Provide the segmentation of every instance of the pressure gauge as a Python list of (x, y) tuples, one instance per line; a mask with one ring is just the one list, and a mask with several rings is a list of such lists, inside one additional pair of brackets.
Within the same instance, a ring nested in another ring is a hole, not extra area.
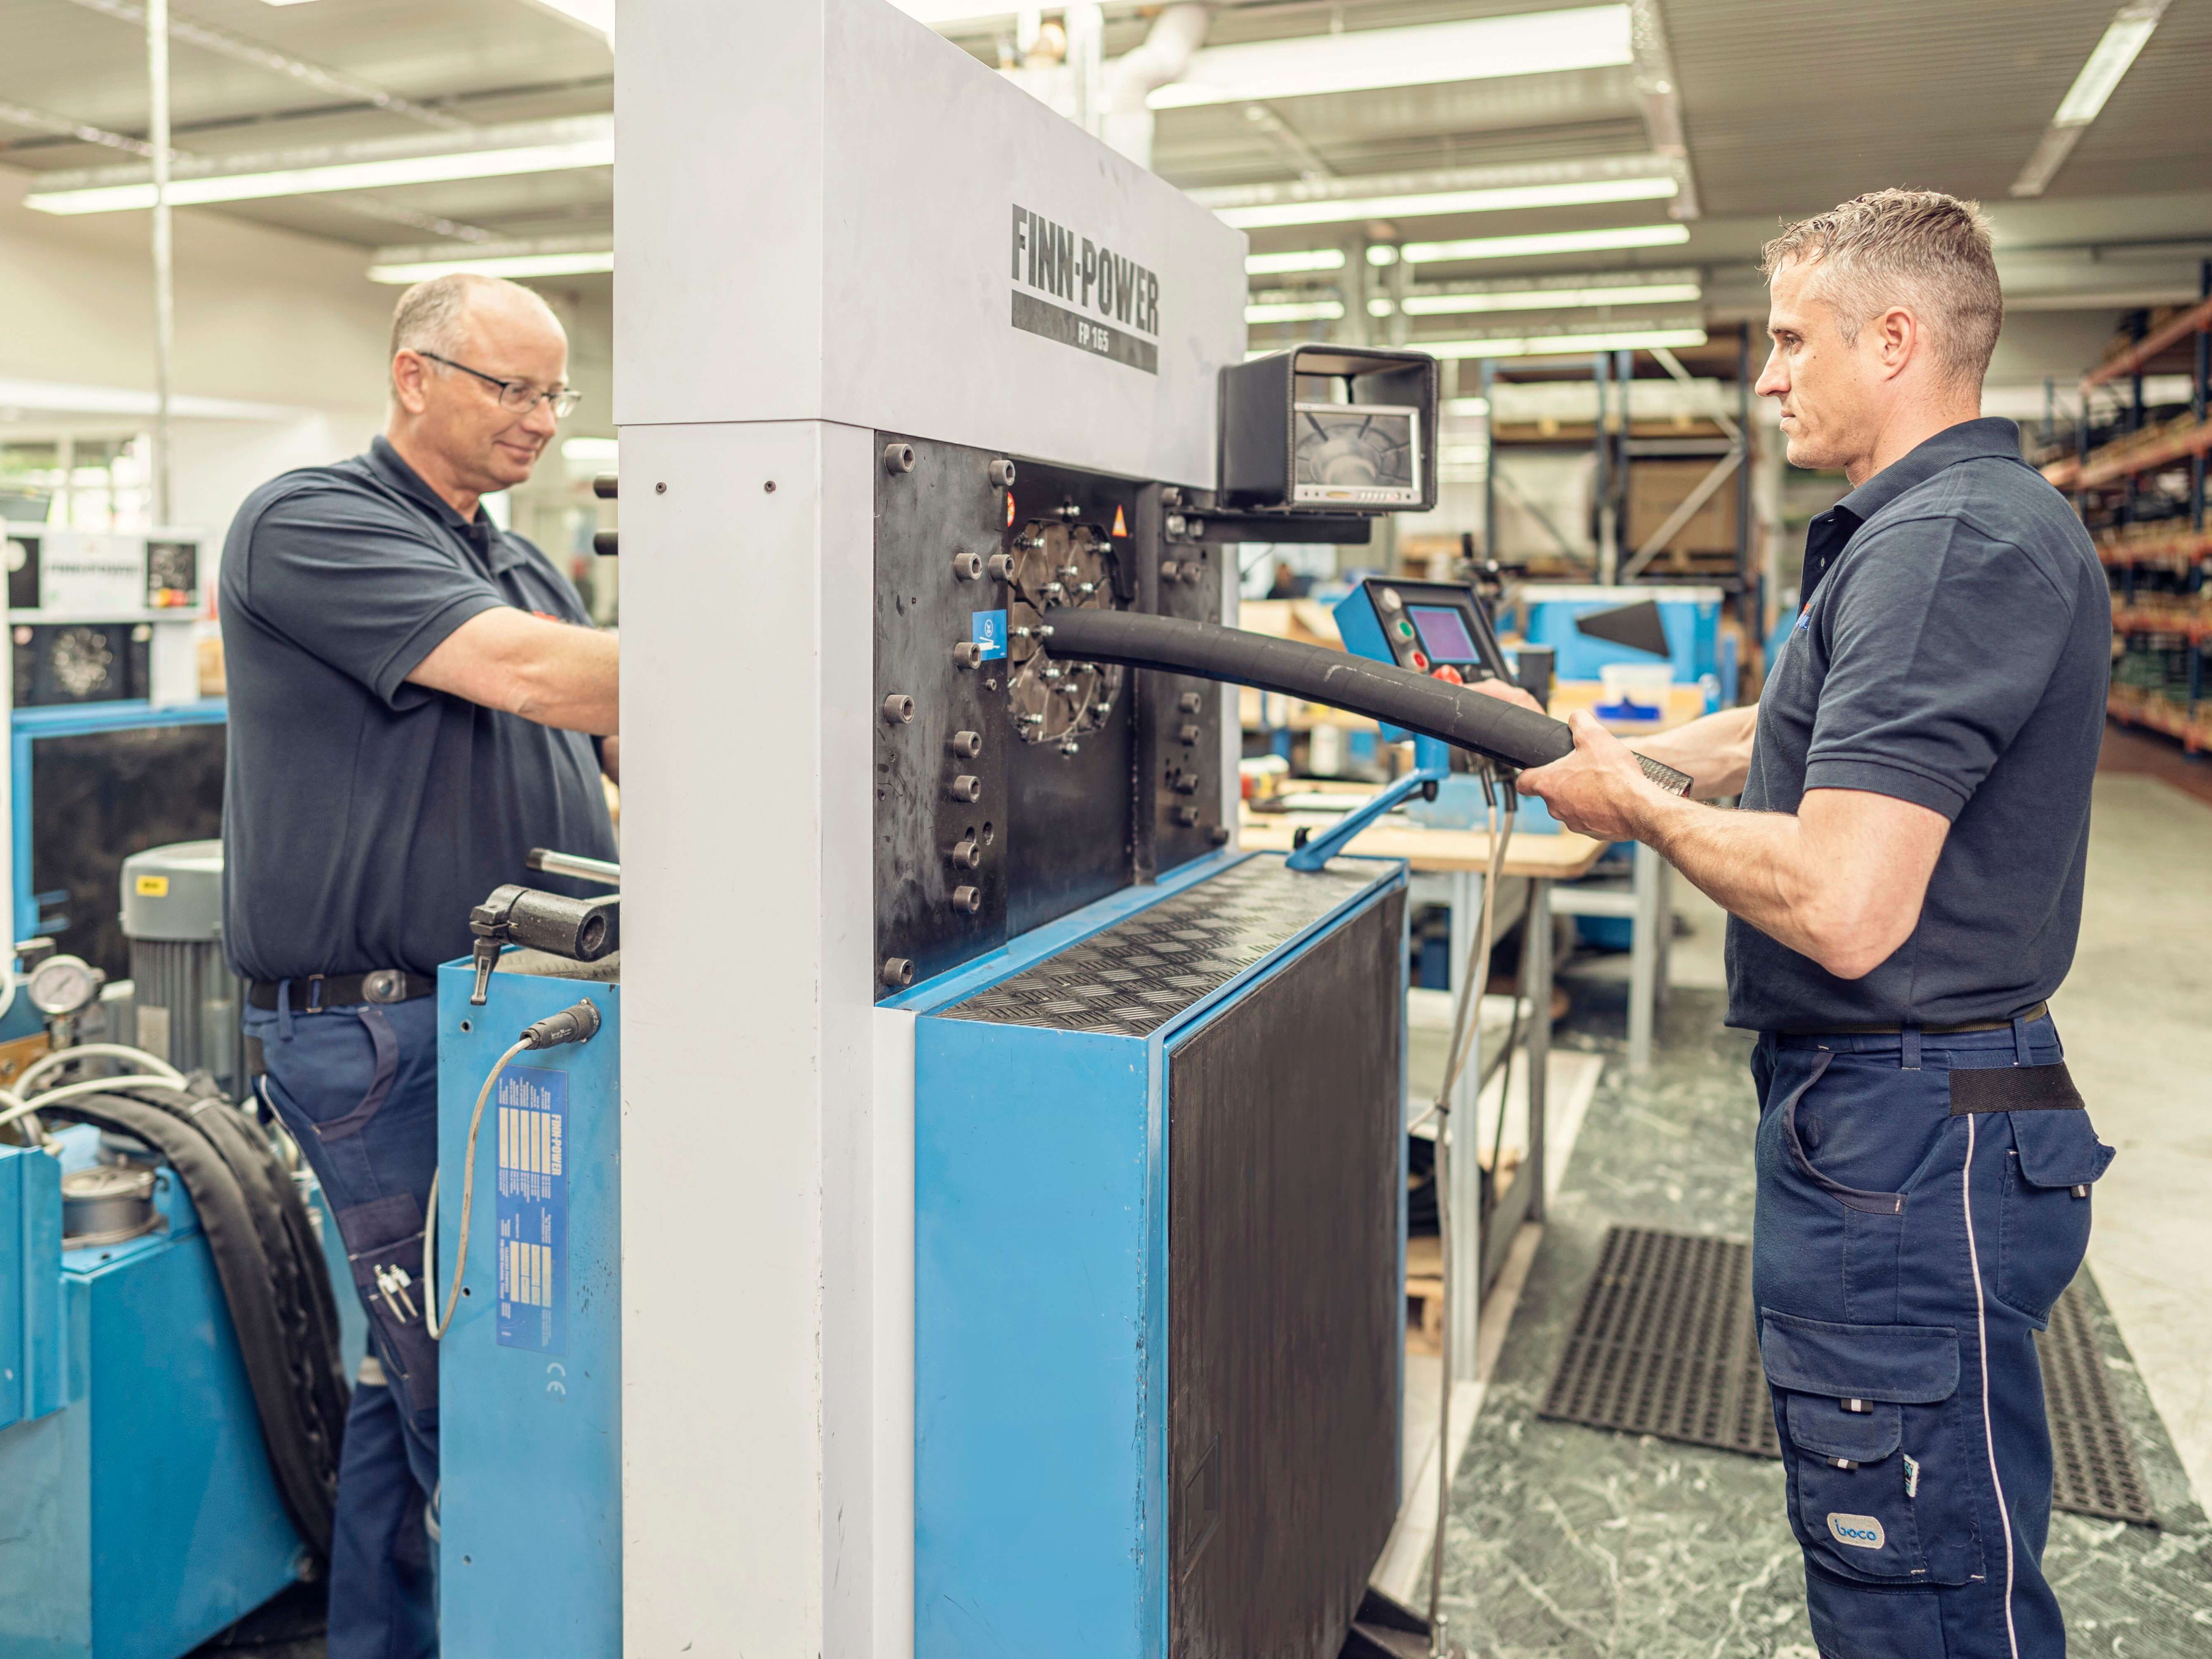
[(75, 956), (58, 955), (47, 958), (31, 971), (25, 982), (25, 993), (34, 1007), (50, 1018), (66, 1018), (80, 1012), (95, 1001), (106, 980), (105, 973)]

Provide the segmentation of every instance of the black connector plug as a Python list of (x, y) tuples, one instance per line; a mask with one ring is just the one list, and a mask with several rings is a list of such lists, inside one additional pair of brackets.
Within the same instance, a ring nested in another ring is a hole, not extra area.
[(586, 1000), (529, 1025), (521, 1034), (521, 1039), (531, 1049), (544, 1049), (568, 1044), (586, 1042), (598, 1034), (603, 1022), (596, 1005)]

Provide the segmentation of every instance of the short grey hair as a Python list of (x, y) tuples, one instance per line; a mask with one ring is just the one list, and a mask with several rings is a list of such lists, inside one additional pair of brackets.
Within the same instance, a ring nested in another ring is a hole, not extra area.
[[(504, 279), (479, 273), (453, 272), (412, 285), (402, 293), (395, 307), (391, 336), (391, 357), (405, 349), (452, 358), (465, 349), (465, 320), (472, 297), (487, 290), (506, 290), (524, 297), (558, 324), (551, 308), (537, 292)], [(441, 365), (434, 371), (441, 375), (449, 372)]]
[(1829, 211), (1790, 225), (1762, 248), (1761, 274), (1770, 280), (1784, 263), (1818, 261), (1821, 270), (1820, 295), (1834, 307), (1845, 343), (1855, 343), (1859, 328), (1893, 304), (1906, 303), (1931, 325), (1931, 343), (1946, 380), (1978, 386), (1986, 373), (2003, 321), (2004, 307), (1988, 221), (1979, 204), (1937, 191), (1890, 188), (1863, 195)]

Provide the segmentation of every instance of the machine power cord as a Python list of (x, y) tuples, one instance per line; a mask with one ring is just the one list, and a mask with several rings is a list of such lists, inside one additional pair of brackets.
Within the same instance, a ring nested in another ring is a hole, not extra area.
[(461, 1291), (471, 1228), (477, 1143), (484, 1108), (500, 1077), (513, 1059), (533, 1047), (526, 1033), (502, 1054), (486, 1076), (476, 1100), (467, 1133), (464, 1163), (464, 1181), (455, 1264), (448, 1292), (441, 1312), (435, 1291), (435, 1236), (440, 1174), (434, 1170), (428, 1200), (423, 1249), (426, 1277), (430, 1280), (432, 1293), (424, 1314), (427, 1331), (433, 1340), (440, 1340), (449, 1326)]
[(461, 1292), (471, 1229), (477, 1144), (484, 1109), (501, 1074), (515, 1057), (526, 1051), (589, 1042), (601, 1028), (601, 1016), (596, 1005), (586, 1000), (531, 1024), (500, 1057), (485, 1077), (475, 1102), (465, 1140), (462, 1196), (455, 1264), (447, 1297), (441, 1310), (436, 1295), (436, 1224), (441, 1175), (434, 1170), (427, 1201), (423, 1243), (423, 1269), (432, 1293), (423, 1313), (426, 1329), (432, 1340), (441, 1340), (450, 1325)]
[[(1492, 854), (1485, 878), (1480, 922), (1455, 996), (1451, 1038), (1443, 1083), (1431, 1106), (1411, 1127), (1418, 1128), (1434, 1118), (1436, 1127), (1434, 1181), (1437, 1206), (1440, 1265), (1443, 1284), (1439, 1323), (1440, 1370), (1437, 1500), (1431, 1552), (1428, 1612), (1433, 1659), (1445, 1659), (1454, 1652), (1440, 1601), (1446, 1524), (1454, 1478), (1450, 1452), (1450, 1409), (1452, 1382), (1452, 1316), (1457, 1286), (1451, 1262), (1449, 1141), (1452, 1094), (1477, 1043), (1475, 1038), (1494, 944), (1495, 897), (1503, 873), (1505, 853), (1515, 827), (1518, 801), (1510, 783), (1492, 773), (1486, 787), (1505, 791), (1502, 818), (1493, 793), (1486, 813)], [(1506, 1103), (1500, 1091), (1501, 1127)]]

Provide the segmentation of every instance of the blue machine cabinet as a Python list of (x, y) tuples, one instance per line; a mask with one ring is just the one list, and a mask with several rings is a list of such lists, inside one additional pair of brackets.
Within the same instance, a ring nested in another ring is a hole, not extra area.
[[(62, 1250), (60, 1176), (94, 1158), (98, 1132), (76, 1127), (58, 1135), (64, 1155), (0, 1146), (0, 1655), (22, 1659), (174, 1659), (278, 1593), (310, 1564), (276, 1491), (246, 1372), (206, 1240), (191, 1201), (172, 1171), (161, 1171), (155, 1200), (166, 1224), (125, 1243)], [(324, 1217), (325, 1256), (344, 1263)], [(346, 1331), (348, 1359), (359, 1358), (358, 1321)]]
[(442, 1308), (459, 1234), (468, 1121), (485, 1076), (526, 1025), (587, 998), (599, 1008), (602, 1027), (589, 1042), (518, 1055), (487, 1103), (477, 1150), (473, 1218), (460, 1298), (441, 1346), (441, 1621), (443, 1651), (453, 1655), (556, 1653), (580, 1659), (616, 1659), (622, 1650), (619, 1206), (620, 1033), (617, 985), (564, 975), (595, 971), (532, 953), (510, 951), (490, 980), (486, 1006), (469, 1006), (473, 974), (466, 961), (441, 969), (439, 1263), (431, 1268)]
[(1404, 873), (1398, 863), (1347, 858), (1304, 873), (1275, 857), (1221, 855), (1095, 906), (898, 999), (915, 1020), (915, 1656), (926, 1659), (1003, 1651), (1042, 1659), (1164, 1659), (1170, 1652), (1317, 1653), (1347, 1626), (1396, 1512), (1402, 1354)]

